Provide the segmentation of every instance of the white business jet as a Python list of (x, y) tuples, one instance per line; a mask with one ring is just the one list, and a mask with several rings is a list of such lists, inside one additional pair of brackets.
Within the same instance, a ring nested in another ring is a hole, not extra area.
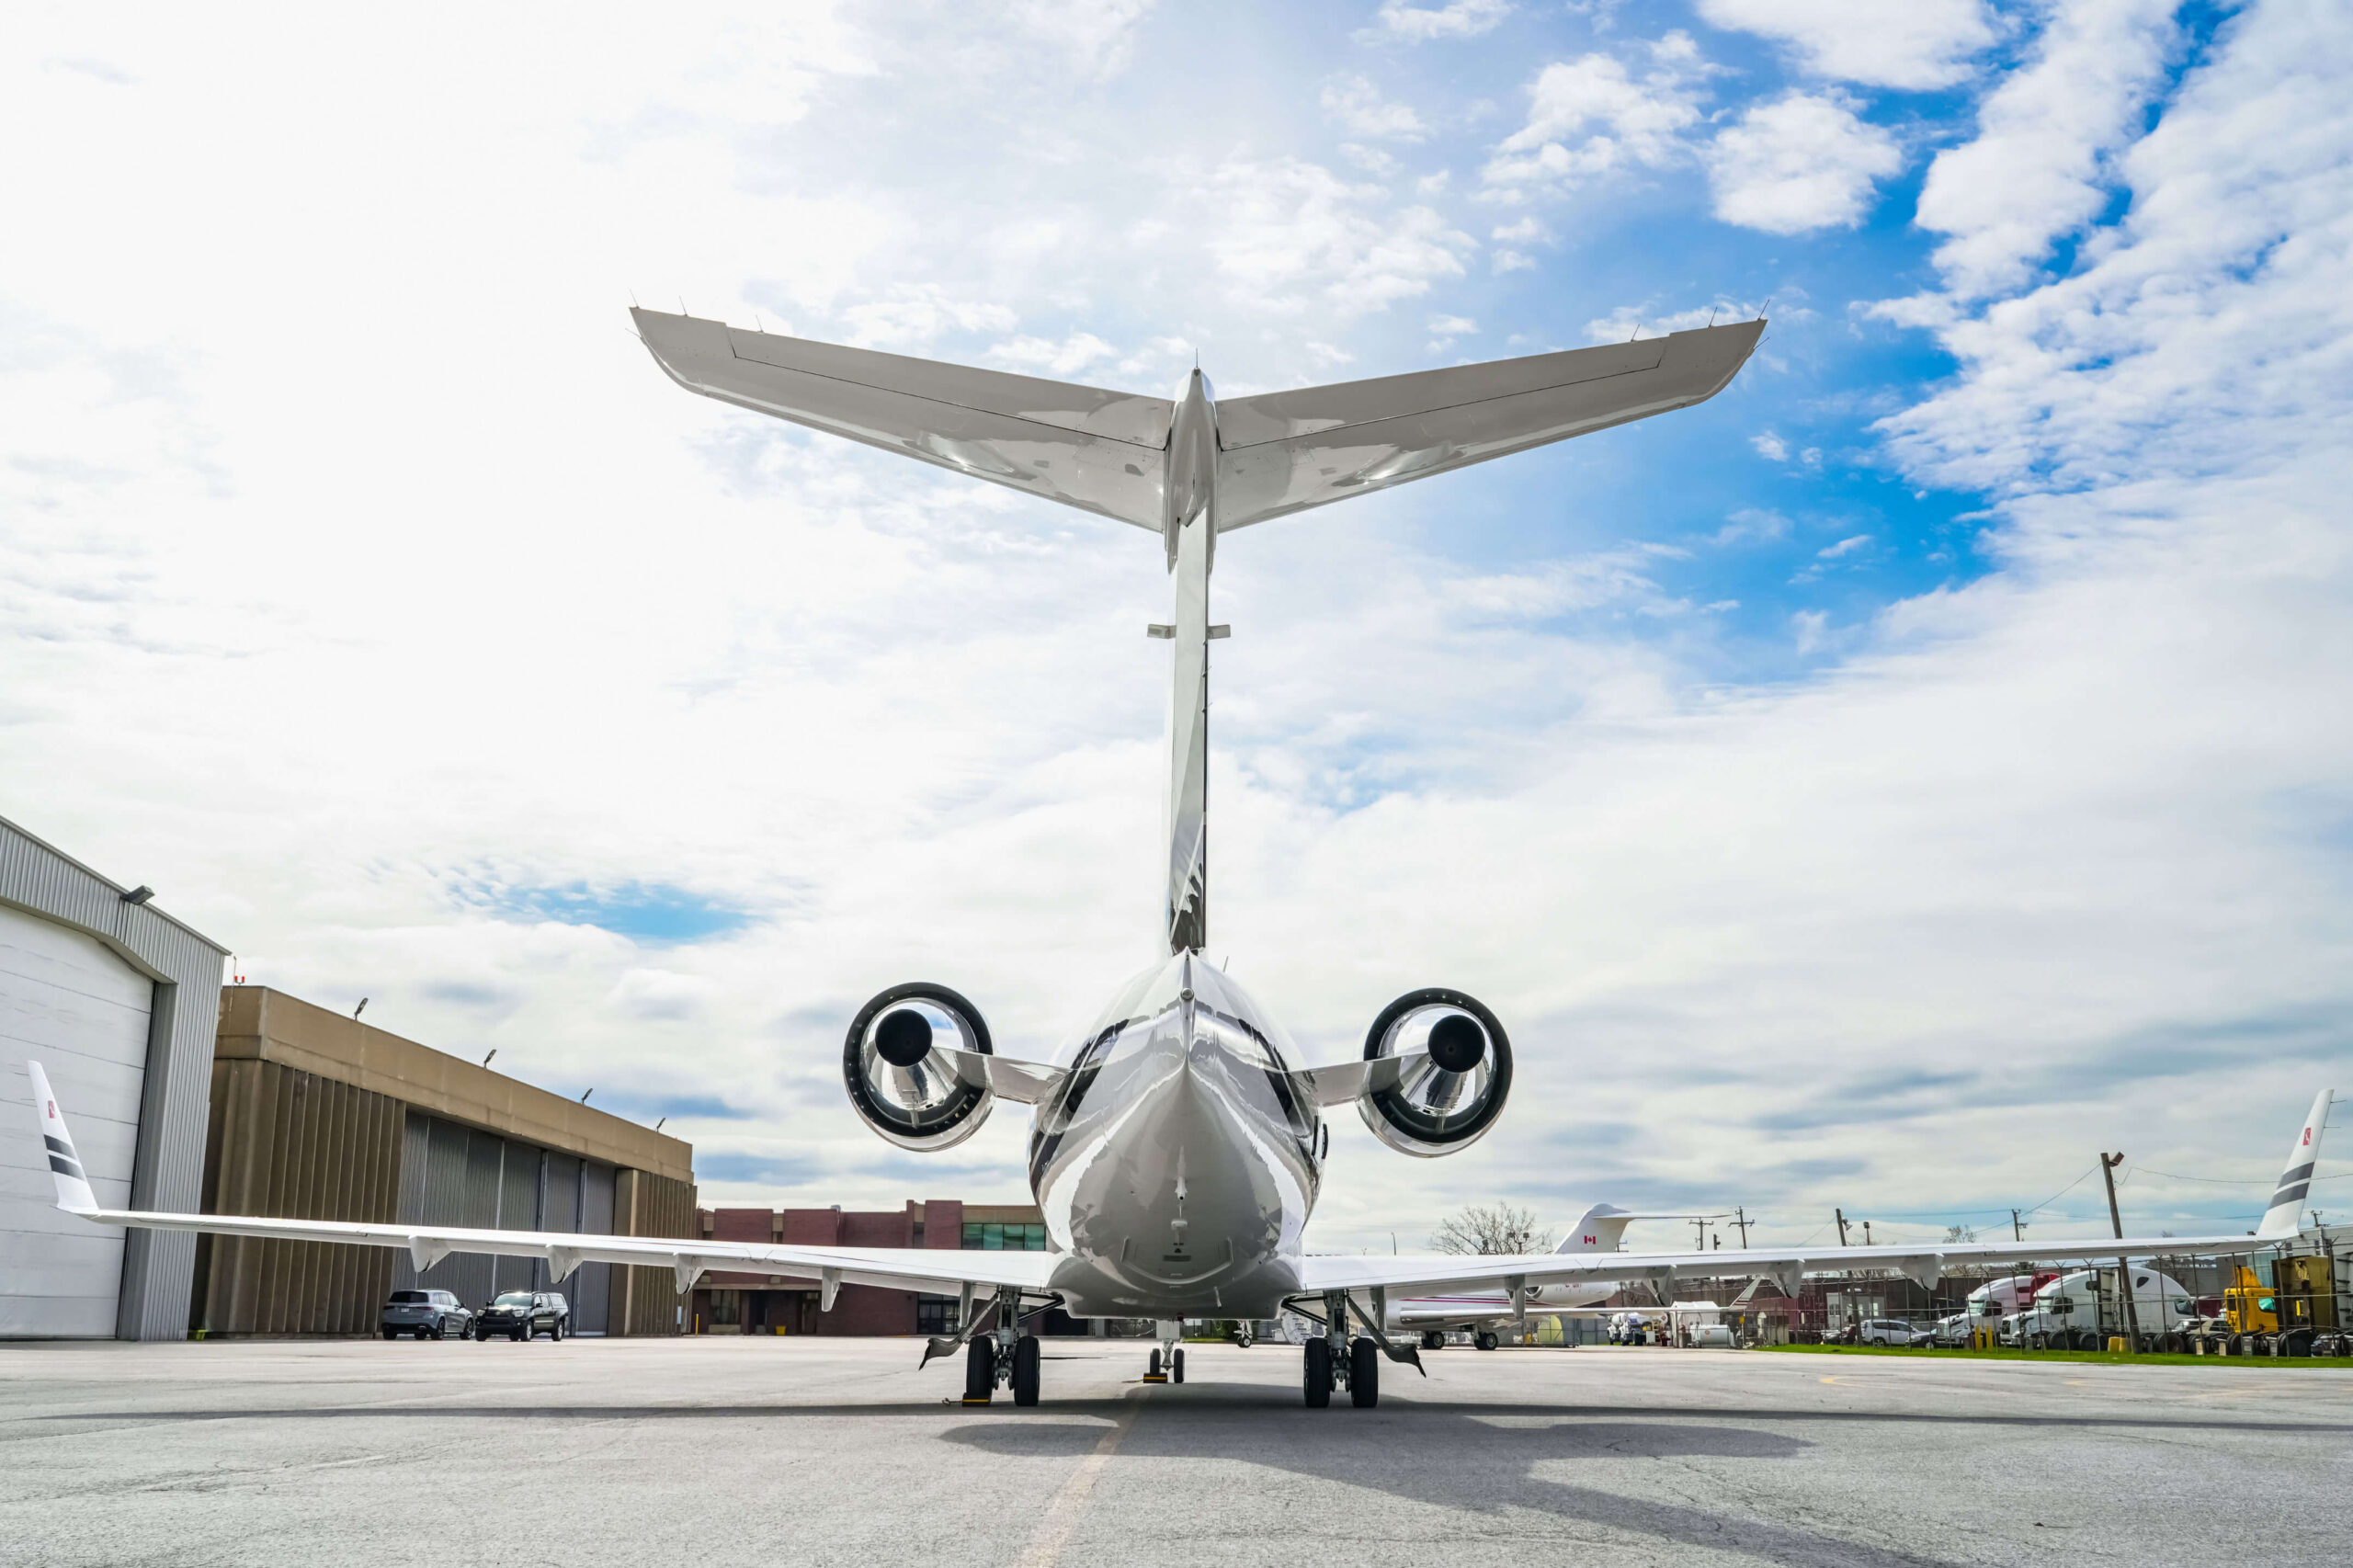
[[(1184, 1317), (1269, 1318), (1292, 1308), (1321, 1328), (1303, 1348), (1305, 1403), (1375, 1404), (1382, 1357), (1419, 1366), (1415, 1347), (1389, 1340), (1390, 1298), (1456, 1289), (1503, 1290), (1520, 1311), (1532, 1289), (1673, 1276), (1890, 1267), (1932, 1280), (1949, 1262), (2244, 1250), (2260, 1244), (2243, 1236), (1901, 1248), (1449, 1257), (1306, 1256), (1302, 1244), (1329, 1148), (1324, 1113), (1351, 1103), (1382, 1142), (1417, 1157), (1461, 1152), (1495, 1125), (1513, 1083), (1514, 1058), (1503, 1024), (1477, 999), (1446, 987), (1407, 991), (1373, 1018), (1360, 1060), (1312, 1069), (1257, 1001), (1199, 955), (1207, 932), (1207, 725), (1211, 565), (1221, 534), (1332, 502), (1703, 402), (1732, 381), (1765, 329), (1760, 320), (1617, 345), (1218, 402), (1198, 369), (1168, 401), (741, 330), (715, 321), (636, 311), (638, 333), (662, 368), (688, 390), (1089, 511), (1157, 534), (1175, 584), (1174, 620), (1150, 630), (1175, 643), (1162, 956), (1117, 989), (1086, 1030), (1051, 1062), (998, 1056), (979, 1008), (946, 985), (918, 982), (884, 990), (848, 1023), (843, 1070), (852, 1105), (879, 1135), (904, 1150), (941, 1151), (972, 1137), (999, 1098), (1035, 1107), (1029, 1174), (1050, 1238), (1039, 1253), (832, 1247), (101, 1210), (82, 1174), (63, 1116), (38, 1067), (33, 1084), (62, 1207), (99, 1224), (406, 1247), (420, 1270), (454, 1251), (542, 1258), (558, 1280), (586, 1261), (672, 1267), (681, 1293), (713, 1268), (816, 1279), (824, 1309), (844, 1282), (959, 1295), (961, 1333), (933, 1341), (924, 1358), (966, 1349), (966, 1399), (983, 1403), (1006, 1385), (1019, 1406), (1039, 1401), (1040, 1346), (1025, 1326), (1040, 1311), (1159, 1320), (1165, 1347), (1151, 1363), (1181, 1381), (1176, 1338)], [(2263, 1226), (2265, 1240), (2295, 1230), (2290, 1182)], [(2303, 1137), (2316, 1142), (2325, 1094)]]

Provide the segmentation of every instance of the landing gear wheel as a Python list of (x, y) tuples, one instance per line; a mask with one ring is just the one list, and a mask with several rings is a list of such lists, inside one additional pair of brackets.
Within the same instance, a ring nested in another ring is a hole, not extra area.
[(1353, 1405), (1359, 1408), (1377, 1407), (1379, 1398), (1380, 1353), (1378, 1346), (1369, 1337), (1359, 1336), (1351, 1342), (1349, 1388)]
[(1307, 1408), (1328, 1408), (1333, 1387), (1333, 1370), (1329, 1342), (1326, 1338), (1319, 1336), (1308, 1340), (1304, 1347), (1303, 1387), (1304, 1403)]
[(1420, 1348), (1433, 1351), (1444, 1348), (1446, 1342), (1446, 1335), (1441, 1331), (1424, 1331), (1420, 1337)]
[(1482, 1330), (1474, 1333), (1473, 1341), (1475, 1348), (1483, 1351), (1491, 1351), (1499, 1347), (1500, 1342), (1499, 1336), (1493, 1332)]
[(966, 1380), (963, 1400), (967, 1404), (986, 1404), (992, 1402), (995, 1378), (995, 1341), (988, 1337), (975, 1337), (968, 1345)]
[(1164, 1370), (1162, 1351), (1156, 1347), (1150, 1354), (1148, 1365), (1148, 1377), (1158, 1378), (1163, 1375)]
[(1185, 1352), (1180, 1348), (1171, 1351), (1169, 1358), (1169, 1369), (1170, 1381), (1176, 1384), (1182, 1384), (1185, 1380)]
[(1037, 1406), (1040, 1398), (1041, 1353), (1040, 1341), (1035, 1335), (1024, 1335), (1017, 1342), (1013, 1357), (1012, 1383), (1015, 1404), (1019, 1407)]

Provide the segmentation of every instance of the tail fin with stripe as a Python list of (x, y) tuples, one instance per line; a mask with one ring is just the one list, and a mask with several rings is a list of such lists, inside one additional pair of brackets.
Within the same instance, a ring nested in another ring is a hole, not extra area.
[(2256, 1233), (2262, 1239), (2287, 1239), (2298, 1234), (2299, 1220), (2319, 1154), (2333, 1095), (2325, 1088), (2317, 1096), (2289, 1155), (2288, 1160)]
[(58, 1208), (79, 1213), (95, 1213), (99, 1208), (42, 1067), (37, 1062), (27, 1062), (34, 1100), (55, 1186)]

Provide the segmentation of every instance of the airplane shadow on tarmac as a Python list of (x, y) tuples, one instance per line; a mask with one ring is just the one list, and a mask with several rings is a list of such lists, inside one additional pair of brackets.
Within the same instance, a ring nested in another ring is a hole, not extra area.
[[(1156, 1400), (1144, 1410), (1119, 1450), (1119, 1465), (1148, 1464), (1154, 1459), (1205, 1458), (1262, 1465), (1304, 1478), (1376, 1490), (1410, 1502), (1486, 1514), (1514, 1507), (1684, 1547), (1735, 1551), (1794, 1568), (1840, 1563), (1857, 1568), (1944, 1568), (1945, 1560), (1882, 1549), (1756, 1517), (1626, 1495), (1535, 1475), (1537, 1463), (1686, 1459), (1780, 1460), (1814, 1447), (1804, 1439), (1724, 1424), (1588, 1420), (1543, 1407), (1419, 1405), (1387, 1400), (1377, 1413), (1342, 1409), (1282, 1412), (1237, 1434), (1232, 1404)], [(962, 1426), (941, 1434), (944, 1439), (1002, 1456), (1082, 1455), (1094, 1449), (1105, 1429), (1097, 1424), (1007, 1419)]]

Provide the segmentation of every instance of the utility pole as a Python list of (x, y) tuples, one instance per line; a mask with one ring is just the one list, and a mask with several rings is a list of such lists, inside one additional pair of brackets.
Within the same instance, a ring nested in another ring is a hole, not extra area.
[(1841, 1240), (1840, 1244), (1843, 1248), (1849, 1244), (1847, 1237), (1847, 1222), (1843, 1214), (1843, 1209), (1838, 1209), (1835, 1210)]
[(2022, 1243), (2023, 1237), (2023, 1228), (2019, 1210), (2013, 1208), (2011, 1211), (2013, 1218), (2014, 1240)]
[[(2125, 1324), (2132, 1348), (2137, 1351), (2141, 1342), (2130, 1261), (2120, 1255), (2118, 1261), (2120, 1291), (2123, 1298)], [(2116, 1195), (2113, 1170), (2125, 1160), (2122, 1151), (2110, 1154), (2103, 1153), (2100, 1157), (2114, 1233), (2118, 1239), (2122, 1239), (2124, 1233)]]
[(1706, 1229), (1709, 1221), (1705, 1217), (1695, 1217), (1691, 1221), (1695, 1226), (1697, 1236), (1697, 1249), (1703, 1252), (1707, 1249)]
[(1870, 1232), (1870, 1222), (1867, 1220), (1861, 1222), (1866, 1232), (1866, 1247), (1873, 1245)]
[(1745, 1219), (1745, 1207), (1736, 1206), (1736, 1217), (1733, 1222), (1740, 1232), (1742, 1250), (1746, 1250), (1748, 1244), (1747, 1231), (1749, 1222)]

